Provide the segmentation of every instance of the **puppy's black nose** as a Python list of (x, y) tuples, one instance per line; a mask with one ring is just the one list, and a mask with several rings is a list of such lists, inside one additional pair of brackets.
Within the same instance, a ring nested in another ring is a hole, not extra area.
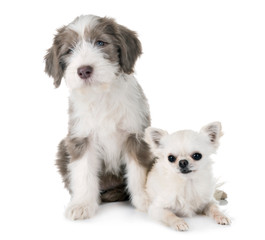
[(182, 168), (186, 168), (188, 166), (189, 162), (185, 159), (184, 160), (180, 160), (179, 163), (179, 167)]
[(90, 66), (81, 66), (83, 67), (79, 67), (77, 70), (77, 73), (80, 78), (83, 79), (88, 79), (93, 71), (93, 68)]

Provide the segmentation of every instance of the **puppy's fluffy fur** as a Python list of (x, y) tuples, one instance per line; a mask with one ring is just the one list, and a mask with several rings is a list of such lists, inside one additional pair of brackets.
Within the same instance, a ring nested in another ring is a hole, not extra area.
[(152, 162), (148, 145), (142, 140), (145, 128), (150, 125), (149, 106), (142, 90), (133, 75), (135, 62), (142, 52), (141, 45), (135, 32), (118, 24), (112, 18), (102, 18), (97, 16), (90, 15), (78, 17), (68, 25), (57, 30), (52, 46), (45, 57), (46, 65), (45, 70), (48, 75), (54, 78), (54, 87), (59, 87), (63, 76), (70, 90), (69, 105), (69, 129), (67, 137), (63, 139), (59, 146), (57, 165), (65, 183), (71, 194), (71, 201), (66, 211), (66, 216), (71, 219), (83, 219), (93, 216), (101, 201), (119, 201), (128, 199), (127, 189), (130, 194), (132, 203), (137, 209), (146, 210), (147, 202), (144, 189), (146, 178), (146, 173)]
[(151, 216), (161, 221), (175, 229), (183, 231), (188, 230), (188, 226), (184, 220), (180, 218), (182, 216), (187, 217), (197, 214), (205, 214), (212, 217), (219, 224), (228, 225), (230, 222), (229, 218), (219, 211), (214, 198), (214, 194), (216, 187), (216, 182), (212, 174), (212, 161), (209, 156), (217, 151), (219, 143), (219, 139), (222, 135), (220, 122), (214, 122), (202, 128), (199, 133), (189, 130), (180, 131), (170, 134), (165, 131), (159, 129), (151, 128), (146, 129), (145, 139), (151, 147), (154, 154), (157, 158), (156, 162), (148, 175), (146, 187), (150, 203), (148, 211)]

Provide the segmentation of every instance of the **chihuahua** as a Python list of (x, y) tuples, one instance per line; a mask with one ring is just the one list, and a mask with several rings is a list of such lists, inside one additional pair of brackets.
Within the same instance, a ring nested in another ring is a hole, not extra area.
[(154, 164), (148, 175), (146, 185), (146, 189), (149, 199), (149, 203), (148, 212), (150, 216), (162, 222), (176, 230), (185, 231), (189, 228), (187, 224), (181, 217), (189, 217), (198, 214), (204, 214), (213, 218), (218, 224), (227, 225), (231, 223), (230, 219), (221, 212), (218, 207), (214, 196), (216, 188), (216, 181), (212, 173), (212, 165), (211, 154), (215, 153), (219, 145), (219, 140), (222, 135), (222, 130), (221, 123), (217, 122), (213, 122), (205, 126), (198, 132), (190, 130), (184, 130), (169, 134), (163, 130), (150, 127), (145, 130), (145, 140), (149, 145), (156, 159)]

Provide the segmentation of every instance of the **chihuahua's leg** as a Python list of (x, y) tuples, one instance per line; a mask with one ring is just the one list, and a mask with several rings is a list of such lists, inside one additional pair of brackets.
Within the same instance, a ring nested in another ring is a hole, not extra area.
[(154, 205), (150, 205), (149, 209), (148, 210), (148, 214), (153, 218), (164, 223), (165, 224), (176, 230), (181, 231), (187, 231), (189, 228), (187, 224), (183, 219), (178, 217), (171, 211), (167, 209), (161, 208), (163, 207), (158, 207)]
[(72, 220), (85, 219), (93, 216), (98, 208), (99, 202), (99, 187), (98, 172), (100, 165), (100, 161), (98, 161), (95, 150), (90, 147), (80, 158), (75, 160), (68, 165), (69, 177), (70, 183), (69, 185), (71, 193), (71, 200), (67, 208), (65, 213), (66, 217)]
[(223, 225), (227, 225), (231, 224), (231, 220), (222, 213), (219, 209), (217, 205), (213, 202), (210, 202), (206, 207), (203, 212), (204, 214), (212, 218), (219, 224)]

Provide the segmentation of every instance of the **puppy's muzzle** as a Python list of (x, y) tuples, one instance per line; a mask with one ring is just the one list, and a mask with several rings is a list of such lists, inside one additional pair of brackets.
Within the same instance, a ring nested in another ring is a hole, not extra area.
[(77, 70), (77, 73), (80, 78), (84, 80), (87, 80), (91, 75), (93, 71), (93, 68), (90, 66), (81, 66), (83, 67), (79, 67)]
[(180, 160), (179, 162), (179, 166), (181, 173), (186, 174), (191, 172), (193, 171), (189, 170), (189, 166), (188, 168), (189, 163), (185, 158), (184, 160)]

